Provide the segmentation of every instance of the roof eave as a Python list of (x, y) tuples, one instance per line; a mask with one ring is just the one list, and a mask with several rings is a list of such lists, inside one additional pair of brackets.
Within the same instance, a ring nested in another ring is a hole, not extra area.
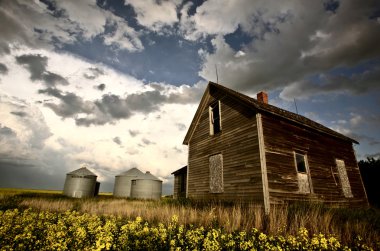
[(199, 119), (201, 112), (206, 101), (207, 93), (208, 95), (209, 91), (210, 81), (206, 88), (197, 109), (192, 121), (184, 139), (183, 144), (184, 145), (188, 145), (192, 136)]

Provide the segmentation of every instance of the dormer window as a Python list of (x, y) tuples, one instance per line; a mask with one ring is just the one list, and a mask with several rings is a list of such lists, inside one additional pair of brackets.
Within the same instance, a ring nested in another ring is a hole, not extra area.
[(210, 135), (214, 135), (220, 132), (221, 130), (221, 124), (220, 101), (218, 101), (209, 106), (210, 127)]

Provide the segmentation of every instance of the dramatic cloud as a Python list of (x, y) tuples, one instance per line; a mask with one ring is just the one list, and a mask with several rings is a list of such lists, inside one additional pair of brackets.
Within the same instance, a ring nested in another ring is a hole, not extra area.
[[(261, 1), (257, 1), (253, 2), (248, 0), (239, 1), (239, 4), (226, 0), (211, 0), (204, 2), (200, 7), (196, 8), (196, 12), (193, 16), (188, 14), (189, 10), (192, 6), (191, 2), (185, 4), (181, 12), (181, 28), (184, 34), (187, 39), (194, 40), (211, 35), (221, 34), (222, 35), (232, 33), (240, 26), (246, 31), (251, 32), (254, 23), (261, 13), (259, 6)], [(223, 5), (223, 9), (219, 7)]]
[(48, 58), (39, 54), (35, 55), (24, 55), (16, 57), (16, 60), (18, 64), (26, 66), (30, 73), (30, 79), (33, 81), (39, 80), (43, 80), (47, 85), (53, 86), (57, 84), (66, 85), (70, 84), (69, 83), (66, 79), (59, 75), (48, 71), (46, 70), (48, 59)]
[(150, 0), (146, 1), (132, 0), (126, 0), (124, 4), (129, 4), (133, 6), (134, 9), (137, 14), (137, 21), (142, 25), (154, 31), (161, 32), (163, 27), (168, 26), (172, 26), (178, 21), (177, 14), (177, 8), (182, 1), (177, 0), (161, 1)]
[(342, 75), (335, 75), (331, 74), (327, 75), (322, 74), (318, 76), (313, 80), (302, 80), (298, 82), (291, 83), (282, 90), (280, 96), (285, 99), (291, 100), (295, 97), (300, 98), (307, 98), (311, 96), (322, 94), (326, 94), (335, 92), (338, 93), (345, 93), (349, 92), (353, 94), (361, 94), (369, 91), (370, 90), (375, 90), (380, 88), (379, 82), (380, 76), (380, 67), (376, 67), (372, 69), (371, 68), (364, 72), (351, 75), (352, 76)]
[[(0, 171), (2, 175), (1, 187), (21, 187), (26, 188), (37, 187), (49, 189), (62, 189), (64, 178), (64, 174), (67, 170), (67, 168), (72, 162), (68, 159), (64, 158), (62, 152), (58, 152), (46, 146), (47, 140), (53, 136), (50, 130), (46, 123), (42, 114), (38, 108), (23, 100), (18, 99), (1, 94), (0, 97), (0, 117), (7, 118), (4, 123), (0, 124)], [(11, 113), (17, 116), (6, 116)], [(31, 116), (23, 116), (28, 113)], [(41, 182), (41, 180), (47, 180), (47, 182)], [(15, 110), (19, 112), (10, 112)]]
[[(112, 23), (123, 24), (115, 29), (116, 32), (105, 34), (104, 39), (105, 45), (115, 44), (123, 49), (134, 51), (142, 50), (143, 47), (136, 31), (127, 24), (124, 20), (108, 11), (101, 8), (97, 5), (96, 1), (86, 0), (78, 2), (64, 1), (33, 2), (17, 1), (2, 1), (0, 4), (0, 22), (5, 25), (0, 26), (0, 31), (2, 35), (0, 39), (0, 52), (9, 53), (10, 49), (9, 44), (15, 41), (37, 48), (42, 47), (57, 47), (61, 48), (65, 45), (84, 40), (90, 41), (97, 36), (103, 36), (106, 32), (107, 24)], [(23, 23), (18, 19), (21, 15), (23, 18)]]
[(49, 95), (58, 98), (61, 102), (58, 104), (47, 102), (46, 101), (45, 105), (50, 108), (58, 115), (64, 118), (71, 117), (79, 113), (83, 113), (87, 114), (91, 113), (94, 109), (94, 105), (90, 102), (83, 101), (82, 99), (75, 94), (69, 92), (64, 94), (57, 89), (52, 88), (48, 88), (43, 90), (39, 90), (39, 93)]
[(106, 87), (106, 85), (102, 83), (102, 84), (97, 85), (96, 88), (97, 89), (101, 91), (103, 91)]
[[(158, 111), (163, 104), (185, 104), (198, 102), (200, 99), (200, 84), (192, 88), (186, 86), (182, 86), (178, 88), (172, 87), (167, 89), (158, 87), (158, 85), (152, 85), (156, 89), (151, 91), (147, 91), (129, 94), (124, 98), (114, 94), (104, 94), (101, 99), (93, 101), (85, 100), (71, 92), (63, 92), (55, 88), (40, 89), (39, 93), (57, 98), (61, 102), (57, 103), (49, 101), (44, 102), (45, 106), (50, 108), (59, 116), (63, 118), (74, 118), (78, 126), (103, 125), (107, 123), (114, 123), (121, 119), (129, 119), (133, 114), (138, 113), (148, 114), (152, 112)], [(161, 88), (161, 92), (157, 90)]]
[(7, 66), (4, 64), (0, 63), (0, 74), (7, 74), (8, 70)]
[(187, 163), (187, 147), (181, 144), (209, 80), (215, 81), (251, 96), (262, 90), (268, 91), (270, 104), (296, 112), (294, 97), (298, 108), (297, 112), (360, 141), (360, 145), (355, 146), (358, 159), (379, 154), (379, 136), (380, 120), (379, 105), (380, 39), (379, 4), (375, 1), (337, 1), (333, 0), (311, 1), (242, 0), (238, 1), (220, 0), (196, 1), (167, 0), (163, 1), (107, 0), (58, 1), (54, 0), (34, 1), (0, 1), (0, 160), (0, 186), (9, 186), (62, 189), (65, 174), (85, 164), (97, 174), (103, 191), (111, 191), (114, 176), (134, 166), (162, 178), (165, 193), (172, 193), (173, 176), (169, 174)]
[[(225, 5), (224, 11), (233, 13), (229, 15), (222, 15), (212, 10), (216, 7), (208, 2), (197, 9), (196, 17), (200, 8), (206, 18), (202, 23), (208, 29), (195, 26), (195, 31), (207, 34), (218, 34), (212, 41), (214, 52), (200, 51), (200, 55), (205, 59), (200, 75), (207, 79), (215, 79), (215, 66), (217, 66), (219, 74), (219, 80), (223, 83), (234, 86), (237, 90), (256, 91), (262, 89), (273, 90), (286, 87), (290, 84), (298, 85), (292, 91), (309, 93), (317, 88), (304, 82), (319, 72), (333, 70), (338, 66), (353, 67), (360, 63), (376, 58), (380, 55), (380, 49), (376, 45), (380, 43), (380, 36), (379, 21), (369, 18), (373, 14), (374, 2), (359, 3), (355, 1), (345, 1), (341, 3), (334, 13), (325, 9), (326, 7), (320, 2), (305, 3), (295, 1), (291, 4), (277, 1), (257, 1), (248, 7), (242, 4)], [(252, 37), (252, 41), (242, 47), (243, 56), (236, 57), (238, 51), (227, 40), (226, 34), (235, 32), (238, 25), (242, 28), (242, 32)], [(333, 91), (343, 90), (351, 86), (335, 82), (341, 79), (336, 79), (334, 83), (325, 85), (332, 86)], [(242, 11), (241, 18), (236, 18), (233, 14), (238, 10)], [(259, 21), (251, 24), (245, 20), (255, 21), (259, 15)], [(212, 23), (217, 18), (223, 18), (223, 21)], [(295, 96), (287, 89), (287, 96)], [(220, 28), (215, 24), (220, 24)], [(300, 84), (302, 88), (297, 88)], [(357, 85), (357, 89), (362, 88)]]
[(143, 51), (144, 47), (139, 37), (140, 33), (136, 31), (132, 28), (128, 26), (126, 22), (120, 19), (114, 18), (114, 20), (108, 22), (108, 26), (113, 30), (107, 34), (103, 37), (105, 45), (111, 45), (115, 46), (120, 49), (124, 49), (133, 52)]

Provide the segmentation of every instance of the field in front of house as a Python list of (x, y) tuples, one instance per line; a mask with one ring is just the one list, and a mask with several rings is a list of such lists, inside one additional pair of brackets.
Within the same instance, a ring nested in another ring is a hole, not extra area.
[(0, 189), (0, 247), (5, 250), (113, 250), (171, 250), (250, 250), (254, 248), (264, 250), (300, 250), (300, 248), (318, 250), (343, 250), (349, 248), (355, 250), (380, 250), (380, 212), (376, 209), (330, 209), (319, 205), (301, 204), (284, 207), (275, 207), (267, 217), (261, 208), (253, 204), (247, 205), (198, 204), (190, 201), (178, 201), (166, 198), (159, 201), (145, 201), (113, 198), (109, 195), (102, 195), (96, 198), (86, 199), (65, 198), (60, 191), (20, 190)]

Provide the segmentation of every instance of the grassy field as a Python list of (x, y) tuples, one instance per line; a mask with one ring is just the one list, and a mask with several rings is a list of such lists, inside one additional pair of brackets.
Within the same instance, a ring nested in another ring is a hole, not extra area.
[(123, 222), (140, 218), (152, 227), (161, 225), (170, 226), (175, 215), (178, 226), (182, 226), (189, 231), (195, 227), (202, 227), (206, 229), (216, 229), (222, 233), (234, 235), (241, 232), (250, 233), (254, 229), (273, 238), (281, 236), (286, 239), (300, 235), (300, 229), (305, 229), (310, 242), (322, 244), (318, 236), (329, 236), (337, 239), (341, 248), (344, 246), (355, 247), (359, 245), (361, 250), (369, 247), (380, 249), (380, 212), (376, 209), (337, 209), (327, 208), (322, 205), (299, 204), (290, 206), (274, 207), (269, 215), (265, 215), (262, 208), (254, 204), (246, 205), (199, 204), (189, 201), (180, 202), (172, 199), (166, 198), (159, 201), (145, 201), (114, 198), (108, 194), (103, 194), (95, 198), (87, 199), (79, 199), (67, 198), (62, 195), (62, 191), (26, 190), (0, 189), (0, 209), (4, 212), (15, 209), (20, 211), (29, 210), (36, 212), (45, 212), (59, 214), (63, 214), (74, 211), (81, 215), (91, 215), (106, 219), (110, 217), (117, 217)]

